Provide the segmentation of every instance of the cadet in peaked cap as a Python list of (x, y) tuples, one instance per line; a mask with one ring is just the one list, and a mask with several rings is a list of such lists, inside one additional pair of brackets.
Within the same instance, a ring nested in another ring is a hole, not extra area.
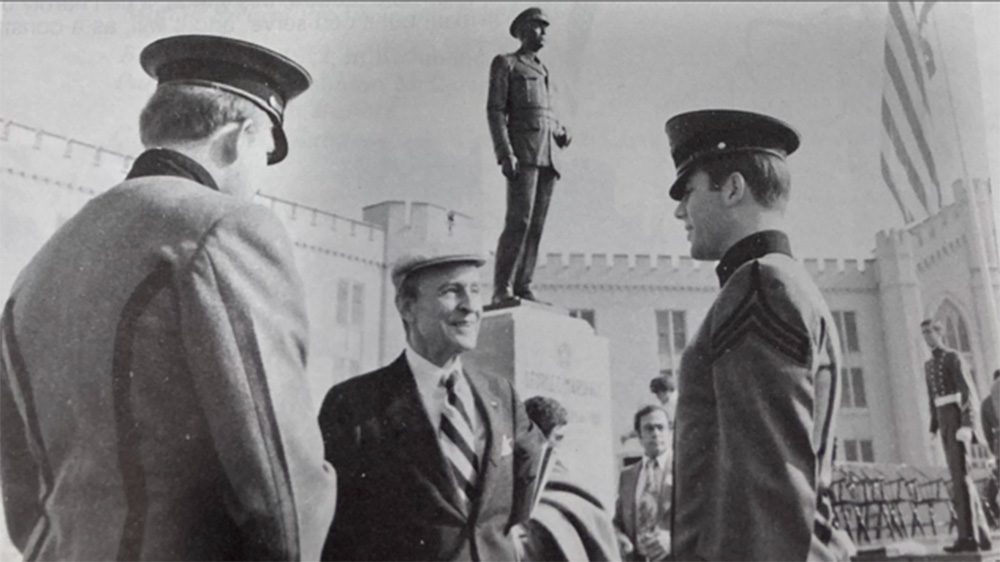
[(311, 83), (311, 76), (303, 67), (284, 55), (255, 44), (231, 38), (203, 35), (181, 35), (160, 39), (147, 46), (139, 56), (143, 69), (160, 84), (188, 84), (214, 87), (240, 96), (251, 101), (269, 115), (274, 125), (273, 129), (275, 149), (269, 156), (268, 163), (275, 164), (284, 159), (288, 151), (287, 139), (283, 130), (283, 115), (289, 101), (307, 89)]
[[(2, 501), (13, 545), (29, 559), (136, 560), (319, 560), (337, 506), (337, 476), (326, 462), (308, 383), (309, 333), (302, 281), (296, 268), (292, 241), (278, 216), (253, 200), (264, 165), (281, 160), (287, 150), (281, 126), (285, 104), (309, 86), (309, 74), (287, 58), (257, 45), (220, 37), (180, 36), (155, 41), (140, 54), (141, 66), (160, 82), (139, 115), (139, 135), (146, 150), (136, 157), (124, 181), (103, 190), (54, 233), (19, 274), (0, 320), (0, 370)], [(26, 443), (59, 444), (26, 454)]]
[(665, 128), (670, 142), (671, 152), (676, 168), (676, 179), (669, 192), (672, 199), (679, 201), (683, 198), (685, 177), (700, 163), (722, 155), (740, 152), (758, 152), (771, 154), (783, 159), (799, 147), (799, 136), (789, 125), (778, 119), (765, 115), (746, 111), (713, 109), (683, 113), (668, 119)]
[[(832, 450), (840, 398), (841, 355), (832, 314), (810, 275), (792, 255), (790, 238), (783, 230), (791, 180), (783, 160), (799, 147), (799, 137), (791, 127), (774, 117), (736, 110), (704, 110), (677, 115), (665, 123), (678, 176), (669, 193), (679, 203), (673, 215), (684, 223), (694, 260), (715, 261), (720, 290), (702, 325), (684, 351), (679, 370), (675, 416), (674, 495), (671, 547), (675, 559), (849, 561), (853, 545), (848, 535), (832, 525)], [(807, 479), (788, 467), (807, 467)]]
[(509, 28), (510, 35), (516, 38), (517, 36), (518, 29), (522, 23), (533, 21), (538, 21), (548, 26), (550, 23), (547, 17), (541, 8), (535, 7), (531, 7), (518, 14), (512, 21)]

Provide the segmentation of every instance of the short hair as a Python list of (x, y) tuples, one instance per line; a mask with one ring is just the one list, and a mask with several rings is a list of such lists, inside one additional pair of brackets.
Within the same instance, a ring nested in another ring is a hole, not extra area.
[[(398, 310), (401, 310), (403, 303), (416, 300), (419, 296), (419, 286), (418, 281), (420, 276), (418, 272), (404, 277), (396, 291), (395, 302)], [(408, 327), (405, 319), (401, 318), (403, 325), (405, 334), (408, 334)]]
[(547, 438), (556, 427), (568, 424), (568, 412), (559, 402), (551, 398), (540, 396), (535, 396), (525, 401), (524, 405), (528, 416), (532, 422), (539, 426)]
[(668, 375), (663, 375), (652, 378), (649, 387), (651, 393), (665, 392), (674, 389), (675, 387), (672, 383), (672, 374)]
[(744, 152), (725, 153), (697, 165), (699, 169), (705, 171), (714, 186), (719, 186), (730, 174), (738, 172), (743, 176), (754, 199), (761, 205), (768, 208), (773, 208), (780, 202), (787, 201), (790, 195), (791, 181), (790, 174), (784, 159), (772, 154), (757, 152)]
[(642, 418), (655, 411), (662, 411), (669, 421), (669, 414), (665, 408), (661, 405), (655, 404), (650, 404), (639, 409), (634, 416), (634, 429), (636, 433), (640, 433), (640, 423)]
[(1000, 369), (996, 369), (993, 374), (993, 380), (995, 380), (1000, 379)]
[(154, 147), (172, 143), (198, 141), (208, 137), (223, 125), (252, 118), (258, 108), (252, 102), (238, 95), (215, 88), (190, 84), (169, 84), (159, 86), (147, 102), (140, 115), (140, 138), (145, 147)]
[(920, 324), (920, 328), (929, 327), (938, 332), (943, 332), (943, 326), (941, 322), (935, 319), (926, 318)]

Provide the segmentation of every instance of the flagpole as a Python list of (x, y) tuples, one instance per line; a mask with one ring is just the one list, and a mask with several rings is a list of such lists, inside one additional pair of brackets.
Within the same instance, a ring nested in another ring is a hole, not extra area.
[[(979, 329), (982, 365), (986, 369), (979, 369), (978, 377), (987, 388), (990, 383), (986, 376), (1000, 363), (1000, 347), (996, 342), (1000, 341), (1000, 316), (993, 287), (990, 263), (985, 244), (985, 236), (979, 218), (978, 194), (971, 183), (964, 151), (964, 147), (951, 88), (949, 72), (936, 18), (933, 24), (946, 85), (959, 152), (965, 188), (965, 202), (968, 212), (967, 228), (969, 249), (971, 284), (973, 302), (979, 301), (973, 314)], [(980, 381), (973, 381), (979, 387)]]

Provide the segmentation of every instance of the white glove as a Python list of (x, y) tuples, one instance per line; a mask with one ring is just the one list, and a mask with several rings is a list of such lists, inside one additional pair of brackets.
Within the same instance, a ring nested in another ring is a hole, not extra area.
[(963, 442), (967, 444), (972, 441), (972, 432), (971, 428), (967, 427), (962, 427), (956, 431), (955, 435), (956, 439)]

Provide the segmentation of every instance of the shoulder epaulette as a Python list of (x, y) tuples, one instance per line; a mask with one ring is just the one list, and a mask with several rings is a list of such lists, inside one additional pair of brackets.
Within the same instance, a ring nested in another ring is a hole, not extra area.
[(801, 364), (808, 364), (810, 356), (810, 343), (808, 335), (800, 328), (793, 326), (779, 316), (768, 302), (761, 280), (760, 265), (758, 261), (754, 261), (751, 266), (749, 290), (732, 312), (714, 331), (711, 342), (712, 355), (710, 360), (715, 361), (727, 352), (746, 336), (753, 333), (776, 350)]

